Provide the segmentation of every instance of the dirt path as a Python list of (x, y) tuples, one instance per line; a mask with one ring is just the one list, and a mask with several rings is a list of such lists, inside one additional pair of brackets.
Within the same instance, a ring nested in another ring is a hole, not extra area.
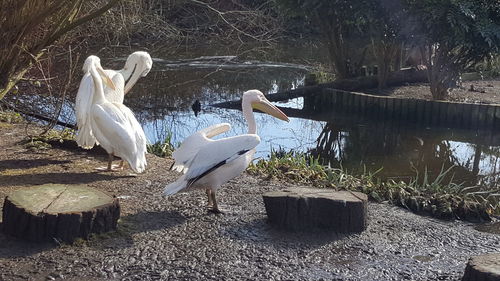
[(0, 234), (0, 280), (246, 280), (459, 280), (469, 255), (500, 251), (499, 236), (477, 231), (472, 225), (459, 222), (445, 222), (415, 215), (403, 209), (383, 204), (369, 204), (369, 228), (361, 234), (342, 237), (332, 234), (287, 233), (276, 230), (267, 224), (261, 193), (282, 188), (284, 184), (272, 183), (244, 175), (224, 186), (219, 196), (222, 205), (228, 212), (224, 215), (210, 215), (204, 208), (206, 202), (202, 192), (180, 194), (167, 198), (161, 196), (164, 185), (174, 180), (177, 175), (167, 170), (172, 161), (148, 155), (148, 170), (137, 177), (128, 176), (128, 172), (110, 173), (96, 173), (92, 168), (104, 164), (105, 157), (84, 152), (55, 149), (33, 152), (17, 144), (25, 130), (23, 126), (16, 125), (11, 127), (0, 126), (0, 201), (9, 192), (22, 186), (47, 183), (87, 184), (121, 198), (122, 214), (118, 232), (94, 237), (90, 241), (67, 245), (28, 243)]
[[(500, 104), (500, 77), (491, 79), (468, 81), (462, 82), (462, 87), (453, 89), (447, 99), (449, 101), (471, 103), (494, 104)], [(391, 87), (381, 91), (374, 89), (365, 91), (369, 93), (377, 93), (395, 97), (414, 99), (419, 99), (432, 100), (432, 96), (429, 85), (428, 83), (416, 83), (411, 85), (396, 87)]]

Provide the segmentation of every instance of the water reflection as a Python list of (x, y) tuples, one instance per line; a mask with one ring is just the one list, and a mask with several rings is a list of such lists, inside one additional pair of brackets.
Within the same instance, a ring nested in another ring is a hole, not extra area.
[(311, 154), (321, 158), (324, 163), (336, 167), (341, 166), (350, 171), (361, 173), (365, 169), (373, 172), (382, 168), (378, 175), (381, 178), (407, 181), (419, 174), (421, 180), (426, 172), (432, 180), (441, 172), (453, 167), (448, 175), (446, 182), (453, 177), (455, 183), (463, 183), (467, 186), (482, 185), (493, 187), (497, 186), (500, 182), (499, 172), (500, 168), (500, 147), (495, 145), (500, 137), (500, 133), (485, 132), (481, 133), (475, 132), (411, 127), (411, 125), (387, 120), (354, 124), (349, 124), (338, 119), (327, 122), (319, 135), (315, 147), (310, 150)]
[[(292, 118), (288, 124), (263, 114), (256, 114), (258, 132), (262, 140), (257, 149), (256, 157), (267, 157), (272, 149), (292, 150), (311, 153), (321, 158), (325, 163), (335, 167), (341, 166), (355, 172), (364, 169), (375, 171), (382, 167), (380, 176), (397, 180), (405, 180), (415, 176), (417, 170), (421, 174), (427, 169), (433, 175), (454, 165), (455, 180), (466, 181), (467, 185), (482, 184), (497, 187), (500, 181), (500, 132), (453, 131), (442, 129), (417, 128), (397, 120), (361, 120), (354, 116), (344, 116), (329, 112), (308, 112), (303, 109), (303, 98), (277, 103), (278, 106), (289, 108), (284, 112)], [(195, 131), (217, 123), (227, 122), (232, 124), (232, 129), (225, 136), (246, 133), (247, 126), (239, 110), (229, 110), (208, 106), (217, 102), (239, 99), (244, 91), (255, 88), (267, 93), (288, 90), (301, 86), (307, 70), (303, 67), (291, 67), (290, 63), (300, 64), (300, 60), (311, 60), (315, 49), (311, 47), (302, 48), (296, 46), (290, 49), (277, 48), (270, 52), (212, 47), (174, 53), (151, 52), (156, 59), (151, 74), (141, 79), (125, 98), (125, 104), (134, 111), (142, 125), (150, 142), (162, 140), (171, 133), (173, 143), (178, 143)], [(35, 111), (51, 117), (57, 109), (57, 98), (29, 94), (9, 97), (14, 104), (21, 101), (32, 106)], [(173, 66), (174, 59), (183, 63), (202, 56), (222, 56), (238, 54), (243, 54), (231, 59), (232, 63), (253, 63), (253, 67), (221, 67), (219, 59), (204, 60), (204, 67), (192, 67), (181, 64)], [(103, 65), (119, 70), (129, 52), (120, 54), (101, 55)], [(60, 121), (74, 123), (73, 97), (63, 103)], [(198, 115), (192, 109), (195, 101), (199, 103)], [(259, 66), (256, 60), (266, 63), (266, 67)], [(80, 78), (80, 73), (74, 88), (74, 95)], [(121, 59), (109, 59), (116, 56)]]

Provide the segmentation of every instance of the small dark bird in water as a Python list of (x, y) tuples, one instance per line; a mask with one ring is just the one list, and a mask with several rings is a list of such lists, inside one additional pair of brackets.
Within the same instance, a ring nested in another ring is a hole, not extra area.
[(201, 104), (199, 100), (197, 99), (192, 105), (191, 107), (194, 112), (195, 116), (197, 117), (199, 112), (201, 111)]

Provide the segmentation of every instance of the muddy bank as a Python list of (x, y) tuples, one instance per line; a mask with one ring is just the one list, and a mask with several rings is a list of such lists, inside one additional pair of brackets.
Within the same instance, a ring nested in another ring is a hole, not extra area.
[(148, 155), (148, 170), (135, 178), (126, 171), (117, 173), (96, 173), (92, 168), (104, 164), (105, 156), (76, 151), (57, 149), (31, 151), (18, 144), (24, 131), (24, 126), (0, 126), (0, 202), (10, 190), (28, 185), (47, 183), (83, 183), (121, 197), (122, 214), (118, 232), (93, 237), (90, 241), (68, 245), (28, 243), (0, 234), (0, 280), (80, 280), (84, 278), (91, 280), (181, 280), (406, 280), (459, 280), (470, 255), (500, 251), (498, 235), (480, 232), (474, 229), (474, 225), (461, 222), (446, 222), (415, 215), (403, 209), (383, 204), (368, 204), (368, 229), (360, 234), (343, 237), (332, 234), (318, 233), (312, 234), (280, 232), (267, 224), (261, 193), (286, 187), (286, 183), (268, 182), (245, 174), (223, 187), (219, 195), (222, 208), (228, 211), (225, 215), (210, 215), (205, 208), (206, 200), (203, 192), (184, 193), (167, 198), (161, 196), (164, 185), (174, 180), (177, 174), (168, 170), (171, 160)]

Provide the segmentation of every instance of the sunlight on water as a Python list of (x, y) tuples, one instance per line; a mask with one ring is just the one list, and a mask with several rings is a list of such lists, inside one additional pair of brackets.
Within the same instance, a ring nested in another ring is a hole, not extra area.
[[(153, 142), (164, 139), (170, 131), (172, 134), (172, 141), (174, 145), (179, 144), (184, 139), (193, 133), (199, 130), (217, 123), (231, 123), (232, 129), (217, 138), (247, 133), (247, 125), (240, 110), (228, 110), (213, 108), (209, 108), (211, 109), (201, 113), (197, 117), (191, 112), (175, 116), (165, 116), (164, 120), (149, 121), (143, 122), (143, 127), (149, 140)], [(291, 118), (289, 123), (271, 117), (261, 113), (255, 113), (258, 133), (261, 138), (261, 142), (257, 148), (256, 157), (267, 157), (272, 149), (279, 149), (301, 151), (305, 152), (315, 147), (316, 139), (322, 129), (324, 122), (319, 122), (311, 120), (295, 118)]]
[[(440, 128), (421, 128), (394, 120), (360, 120), (354, 116), (339, 115), (334, 112), (304, 112), (304, 98), (297, 99), (273, 103), (278, 106), (290, 109), (290, 123), (284, 122), (265, 114), (255, 113), (258, 131), (262, 141), (257, 148), (256, 157), (267, 157), (273, 149), (279, 149), (310, 153), (321, 158), (324, 163), (336, 167), (342, 167), (353, 172), (365, 169), (373, 171), (383, 168), (379, 175), (384, 178), (403, 180), (415, 176), (417, 170), (421, 174), (427, 169), (431, 175), (436, 175), (443, 169), (454, 166), (455, 179), (470, 185), (482, 183), (497, 187), (500, 181), (500, 133), (451, 130)], [(242, 55), (235, 55), (231, 49), (222, 50), (204, 48), (182, 53), (174, 54), (152, 53), (155, 61), (152, 71), (146, 77), (141, 79), (125, 98), (125, 104), (133, 110), (143, 127), (150, 142), (162, 141), (171, 133), (174, 146), (194, 132), (217, 123), (228, 122), (233, 129), (219, 137), (231, 136), (248, 132), (240, 110), (211, 107), (210, 104), (231, 100), (239, 100), (243, 92), (249, 89), (258, 89), (267, 94), (293, 89), (302, 86), (308, 68), (300, 64), (300, 56), (310, 56), (306, 59), (312, 61), (314, 50), (289, 49), (285, 51), (278, 49), (264, 55), (259, 51), (255, 53), (239, 50)], [(13, 104), (22, 101), (33, 106), (34, 110), (51, 117), (58, 109), (56, 100), (27, 93), (10, 97)], [(62, 122), (75, 123), (73, 97), (62, 105), (60, 118)], [(116, 59), (101, 58), (104, 65), (117, 69), (121, 68), (126, 54)], [(201, 110), (196, 117), (191, 107), (196, 100), (200, 102)]]

